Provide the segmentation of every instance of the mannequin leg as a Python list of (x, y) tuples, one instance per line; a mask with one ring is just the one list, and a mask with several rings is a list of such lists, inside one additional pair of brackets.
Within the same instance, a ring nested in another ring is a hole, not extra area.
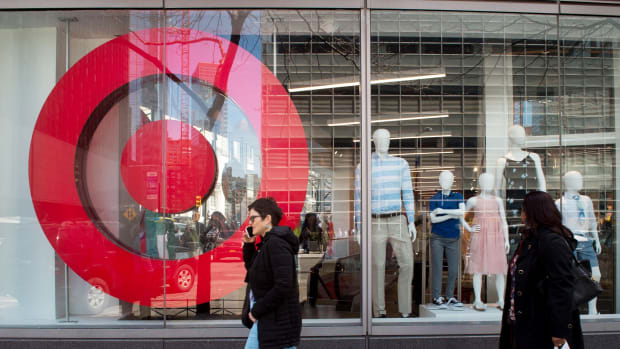
[(475, 273), (473, 276), (473, 288), (475, 297), (474, 304), (474, 308), (477, 310), (482, 310), (484, 306), (484, 303), (482, 303), (481, 298), (481, 294), (482, 274), (480, 273)]
[(440, 237), (431, 234), (431, 255), (432, 279), (431, 284), (432, 298), (435, 299), (441, 296), (442, 279), (443, 271), (443, 261), (444, 247)]
[(386, 245), (387, 241), (387, 228), (384, 222), (373, 222), (372, 237), (371, 241), (372, 243), (372, 288), (373, 312), (373, 316), (377, 317), (386, 314), (385, 307), (385, 285), (384, 287), (385, 273)]
[[(589, 301), (588, 304), (588, 310), (589, 308), (588, 314), (593, 315), (594, 315), (598, 314), (597, 307), (597, 297), (595, 297), (595, 298)], [(600, 282), (601, 277), (600, 268), (597, 266), (591, 268), (592, 270), (592, 277), (595, 281)]]
[(445, 292), (446, 299), (449, 299), (455, 295), (454, 291), (455, 289), (456, 280), (458, 275), (460, 252), (458, 246), (458, 238), (453, 239), (449, 239), (449, 240), (445, 247), (446, 255), (448, 266), (448, 273)]
[(502, 311), (504, 307), (504, 302), (505, 282), (505, 275), (503, 274), (497, 274), (495, 275), (496, 279), (496, 288), (498, 299), (498, 306), (499, 306)]
[[(408, 316), (411, 312), (411, 287), (413, 275), (413, 255), (412, 246), (407, 229), (407, 225), (404, 216), (401, 216), (399, 224), (392, 224), (390, 232), (392, 236), (390, 236), (390, 241), (399, 266), (398, 285), (398, 304), (399, 312), (404, 316)], [(395, 238), (393, 234), (398, 234)]]

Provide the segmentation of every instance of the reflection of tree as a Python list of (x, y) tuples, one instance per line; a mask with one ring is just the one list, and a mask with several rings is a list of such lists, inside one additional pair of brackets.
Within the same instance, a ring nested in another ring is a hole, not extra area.
[[(233, 62), (240, 42), (243, 25), (250, 12), (246, 11), (232, 10), (234, 11), (226, 11), (230, 16), (232, 25), (231, 32), (231, 37), (230, 41), (235, 45), (230, 45), (216, 73), (215, 80), (224, 92), (227, 91), (228, 80)], [(215, 96), (214, 102), (209, 109), (207, 113), (207, 118), (211, 121), (209, 125), (212, 128), (218, 118), (226, 100), (226, 95), (218, 93)]]

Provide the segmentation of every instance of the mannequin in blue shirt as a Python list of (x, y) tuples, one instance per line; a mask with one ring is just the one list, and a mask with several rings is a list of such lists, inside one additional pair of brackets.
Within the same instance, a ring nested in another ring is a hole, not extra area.
[[(373, 248), (372, 261), (372, 267), (373, 313), (375, 317), (386, 317), (385, 298), (385, 279), (386, 247), (388, 242), (391, 246), (399, 266), (398, 285), (398, 308), (402, 317), (409, 317), (412, 311), (412, 296), (411, 287), (413, 275), (413, 255), (412, 242), (416, 237), (416, 230), (414, 220), (414, 197), (409, 165), (405, 159), (389, 155), (390, 133), (385, 129), (377, 129), (373, 134), (373, 140), (376, 151), (372, 153), (371, 168), (371, 203), (372, 219), (370, 240)], [(360, 194), (361, 182), (359, 165), (356, 171), (355, 207), (357, 232), (359, 230)], [(359, 242), (359, 233), (355, 239)]]
[[(432, 278), (432, 308), (439, 309), (463, 310), (463, 304), (454, 297), (455, 284), (458, 273), (460, 253), (459, 247), (460, 229), (459, 223), (466, 225), (464, 220), (465, 208), (463, 197), (460, 193), (452, 192), (451, 188), (454, 182), (454, 175), (449, 171), (442, 171), (439, 177), (439, 182), (441, 190), (430, 199), (429, 205), (430, 217), (432, 225), (431, 246)], [(445, 253), (448, 263), (448, 277), (445, 290), (446, 298), (441, 297), (443, 257)]]

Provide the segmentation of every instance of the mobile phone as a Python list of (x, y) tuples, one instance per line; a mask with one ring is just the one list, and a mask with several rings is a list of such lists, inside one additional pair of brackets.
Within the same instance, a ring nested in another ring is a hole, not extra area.
[(563, 345), (559, 347), (555, 347), (555, 348), (562, 349), (570, 349), (569, 344), (568, 346), (568, 342), (564, 342), (564, 344)]
[(248, 225), (245, 229), (247, 234), (248, 234), (249, 237), (252, 237), (253, 235), (253, 227)]

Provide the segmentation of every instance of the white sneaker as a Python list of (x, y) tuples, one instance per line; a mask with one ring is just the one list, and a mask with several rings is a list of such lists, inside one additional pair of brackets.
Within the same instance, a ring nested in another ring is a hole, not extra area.
[(458, 307), (462, 307), (464, 306), (462, 302), (458, 301), (456, 298), (452, 297), (447, 301), (447, 305), (450, 306)]
[(443, 297), (433, 298), (431, 305), (430, 304), (430, 309), (434, 309), (436, 310), (443, 309), (447, 309), (447, 306)]
[(451, 297), (446, 304), (447, 304), (448, 309), (454, 311), (463, 311), (464, 309), (463, 303), (457, 300), (456, 298), (452, 297)]

